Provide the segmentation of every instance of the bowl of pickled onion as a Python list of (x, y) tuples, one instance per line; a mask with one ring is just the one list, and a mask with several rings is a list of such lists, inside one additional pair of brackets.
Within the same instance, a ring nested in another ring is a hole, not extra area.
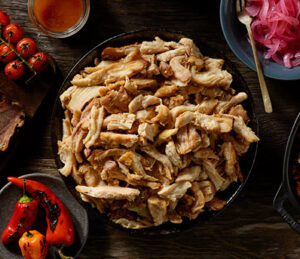
[[(300, 79), (300, 0), (247, 0), (246, 6), (246, 10), (253, 19), (251, 27), (264, 73), (267, 77), (284, 80), (295, 80)], [(236, 0), (221, 0), (220, 9), (220, 17), (221, 25), (226, 41), (236, 56), (251, 69), (256, 71), (254, 59), (245, 26), (238, 21), (235, 8)]]

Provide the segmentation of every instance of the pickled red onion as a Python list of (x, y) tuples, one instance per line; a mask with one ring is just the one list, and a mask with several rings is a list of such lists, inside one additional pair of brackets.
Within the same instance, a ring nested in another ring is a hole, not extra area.
[(247, 0), (246, 10), (254, 19), (251, 25), (253, 36), (258, 46), (263, 48), (265, 52), (263, 56), (267, 59), (271, 58), (276, 62), (289, 68), (290, 68), (300, 65), (300, 0)]

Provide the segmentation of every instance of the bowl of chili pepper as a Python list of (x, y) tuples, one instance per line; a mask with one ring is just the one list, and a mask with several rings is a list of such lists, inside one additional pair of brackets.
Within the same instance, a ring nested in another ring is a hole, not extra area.
[[(38, 258), (42, 258), (43, 250), (48, 250), (47, 258), (51, 259), (58, 258), (58, 254), (59, 250), (56, 246), (60, 247), (60, 243), (68, 245), (64, 250), (64, 254), (69, 256), (76, 257), (81, 251), (86, 241), (88, 234), (88, 216), (86, 212), (71, 194), (65, 190), (63, 181), (58, 177), (37, 173), (20, 176), (19, 178), (13, 177), (8, 178), (10, 182), (0, 190), (0, 203), (4, 209), (0, 209), (0, 232), (1, 236), (0, 251), (0, 255), (5, 258), (16, 259), (23, 258), (22, 256), (28, 249), (37, 250), (36, 247), (40, 247), (41, 254)], [(48, 241), (42, 246), (43, 240)], [(26, 192), (22, 191), (25, 186)], [(24, 249), (25, 244), (29, 245)], [(36, 217), (36, 220), (32, 219)]]

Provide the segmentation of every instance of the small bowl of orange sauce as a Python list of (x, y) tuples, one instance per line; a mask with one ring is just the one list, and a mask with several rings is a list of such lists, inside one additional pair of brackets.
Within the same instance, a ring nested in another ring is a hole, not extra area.
[(85, 24), (87, 22), (90, 11), (90, 0), (28, 0), (28, 9), (29, 15), (34, 25), (41, 31), (47, 35), (52, 37), (59, 38), (63, 38), (68, 37), (78, 32)]

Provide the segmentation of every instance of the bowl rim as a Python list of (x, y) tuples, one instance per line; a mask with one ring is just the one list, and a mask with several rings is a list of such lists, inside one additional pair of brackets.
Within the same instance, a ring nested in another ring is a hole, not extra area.
[[(170, 35), (174, 35), (187, 37), (191, 36), (187, 33), (177, 32), (160, 28), (162, 29), (145, 28), (147, 29), (136, 30), (123, 33), (113, 36), (101, 42), (93, 47), (82, 56), (70, 70), (61, 85), (54, 103), (51, 119), (51, 129), (52, 149), (57, 167), (59, 168), (61, 163), (58, 155), (56, 151), (58, 147), (53, 139), (57, 140), (57, 138), (54, 127), (58, 109), (61, 109), (60, 101), (59, 97), (66, 88), (67, 85), (70, 85), (70, 77), (74, 72), (75, 70), (79, 71), (81, 65), (85, 60), (88, 57), (94, 52), (101, 48), (110, 42), (127, 36), (132, 37), (136, 36), (140, 33), (148, 33), (160, 34), (165, 33)], [(176, 234), (192, 229), (196, 225), (203, 224), (221, 213), (235, 200), (242, 190), (247, 182), (252, 172), (256, 159), (258, 147), (258, 142), (252, 143), (253, 147), (253, 158), (250, 165), (247, 169), (247, 174), (242, 183), (238, 183), (238, 185), (228, 198), (227, 203), (222, 210), (212, 212), (210, 217), (200, 220), (200, 213), (196, 220), (191, 220), (188, 228), (179, 230), (171, 231), (167, 233), (160, 231), (160, 227), (169, 223), (165, 223), (157, 227), (154, 227), (136, 230), (123, 228), (119, 224), (113, 223), (105, 214), (104, 222), (117, 228), (130, 233), (130, 234), (144, 236), (162, 236)], [(253, 117), (251, 121), (254, 125), (256, 135), (259, 136), (259, 126), (256, 112), (253, 97), (247, 83), (236, 67), (226, 56), (223, 52), (218, 50), (219, 58), (224, 58), (226, 64), (234, 71), (234, 75), (238, 77), (243, 83), (246, 88), (248, 96), (248, 101), (251, 108), (251, 112), (253, 113)], [(199, 35), (194, 35), (191, 39), (195, 40), (195, 42), (208, 47), (209, 50), (211, 47), (207, 44), (201, 41)], [(79, 202), (85, 205), (85, 208), (90, 211), (92, 207), (88, 204)], [(66, 177), (60, 174), (64, 181), (70, 180), (70, 177)], [(72, 190), (70, 190), (70, 186), (66, 184), (67, 187), (72, 194)], [(99, 216), (104, 216), (98, 212)], [(86, 208), (86, 204), (90, 206)], [(177, 224), (173, 224), (176, 228)]]
[[(242, 51), (240, 51), (240, 46), (233, 40), (232, 39), (231, 34), (229, 30), (228, 25), (226, 21), (227, 16), (225, 8), (225, 4), (231, 2), (228, 0), (221, 0), (220, 5), (219, 16), (220, 14), (220, 22), (224, 37), (225, 37), (227, 43), (231, 49), (232, 51), (237, 57), (240, 60), (247, 66), (251, 69), (256, 72), (256, 67), (254, 62), (252, 53), (251, 52), (252, 60), (249, 60), (248, 56)], [(292, 74), (288, 71), (292, 71), (292, 68), (286, 71), (282, 74), (278, 75), (278, 73), (273, 73), (272, 70), (268, 69), (264, 69), (264, 66), (262, 65), (264, 75), (270, 78), (281, 80), (299, 80), (300, 78), (300, 72), (297, 76), (297, 73), (293, 74)], [(258, 54), (260, 60), (262, 58), (260, 54)]]

